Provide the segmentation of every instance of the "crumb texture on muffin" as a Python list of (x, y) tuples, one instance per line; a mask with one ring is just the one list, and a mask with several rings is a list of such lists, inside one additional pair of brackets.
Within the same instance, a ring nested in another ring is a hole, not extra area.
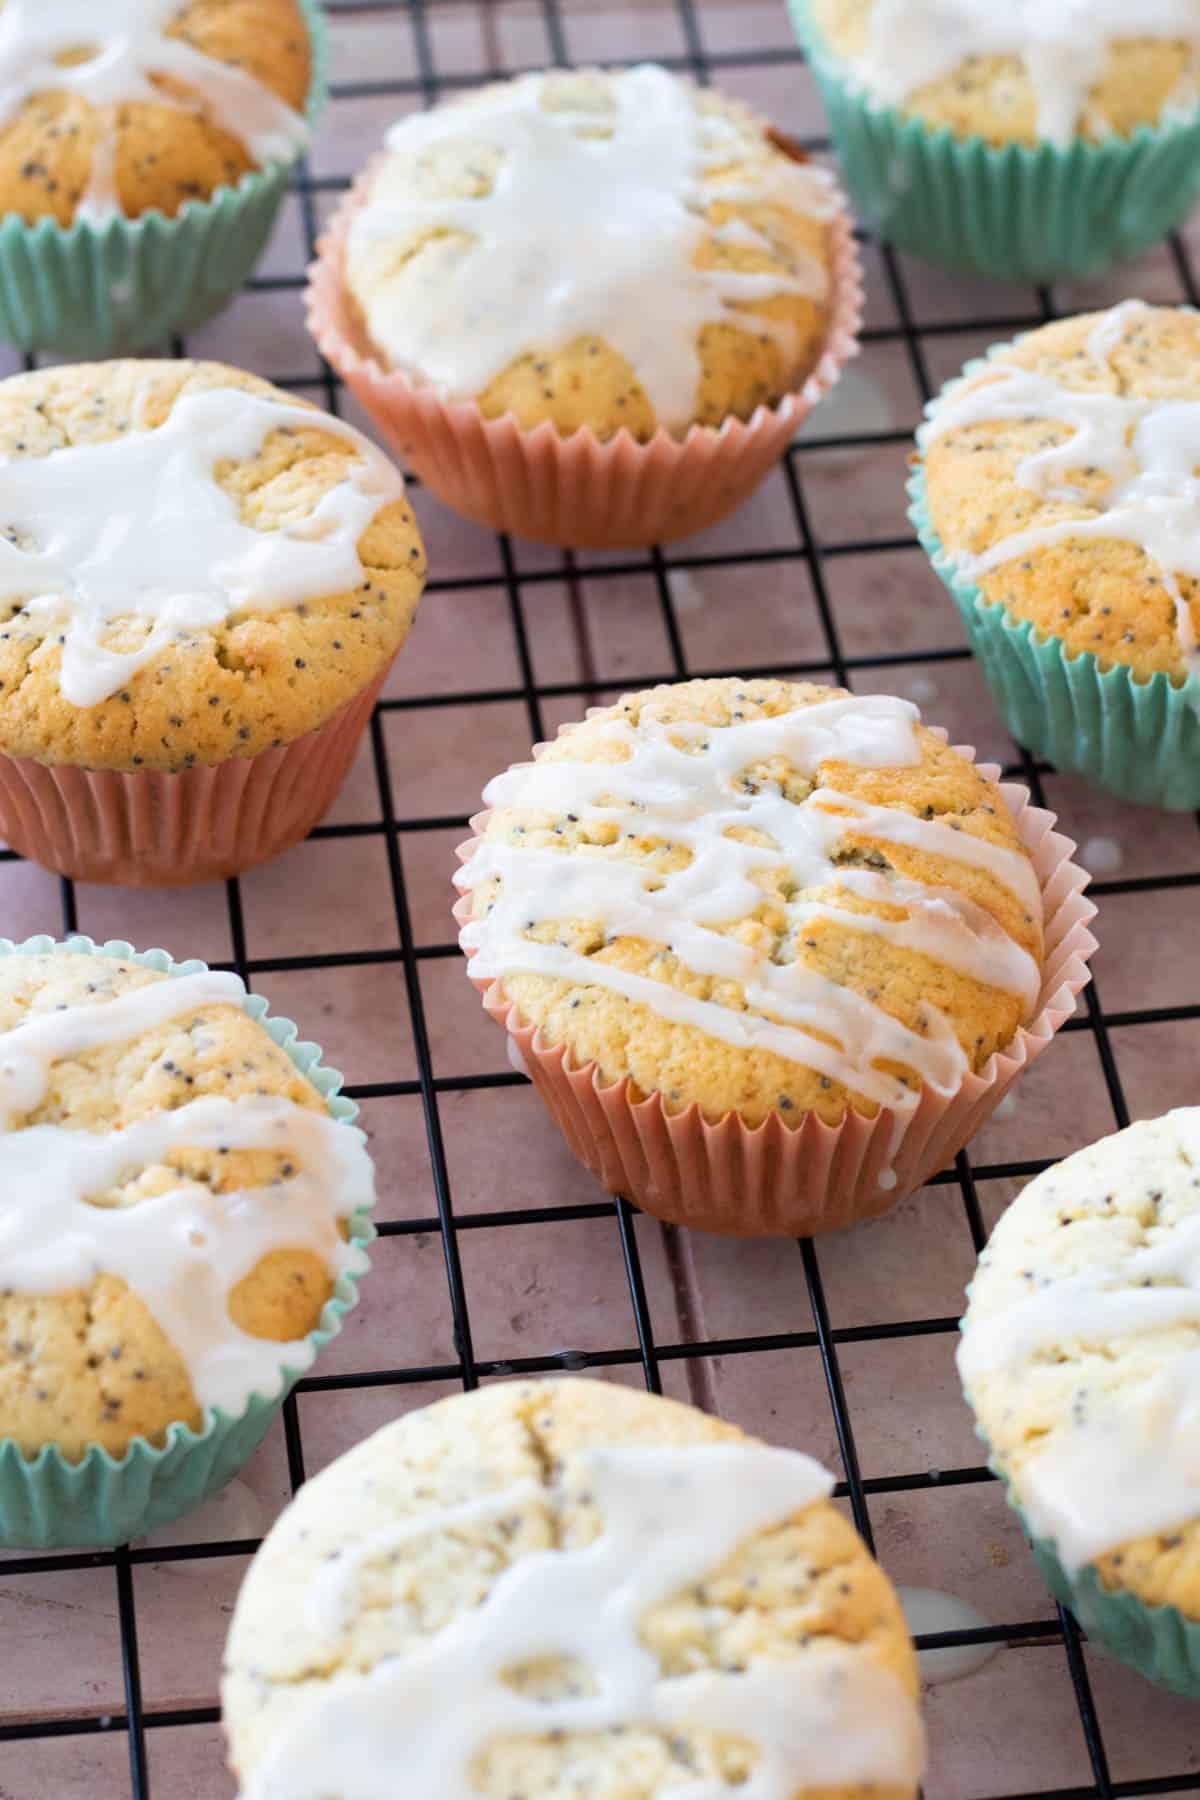
[(242, 986), (233, 976), (202, 972), (172, 977), (137, 963), (82, 953), (15, 953), (0, 956), (0, 1433), (31, 1456), (48, 1443), (73, 1460), (96, 1443), (118, 1457), (137, 1435), (159, 1444), (174, 1421), (199, 1429), (208, 1406), (238, 1415), (253, 1393), (277, 1393), (283, 1369), (307, 1366), (313, 1347), (305, 1341), (341, 1273), (362, 1271), (362, 1251), (345, 1240), (345, 1220), (373, 1199), (373, 1175), (360, 1133), (330, 1118), (321, 1095), (241, 1004)]
[(837, 204), (830, 175), (787, 155), (769, 140), (763, 123), (736, 103), (695, 88), (653, 65), (617, 72), (557, 72), (521, 77), (397, 123), (349, 231), (346, 280), (370, 341), (385, 363), (455, 399), (476, 399), (487, 418), (510, 414), (523, 429), (548, 420), (564, 435), (586, 425), (606, 439), (623, 428), (644, 441), (660, 426), (679, 434), (694, 422), (715, 427), (730, 415), (744, 418), (802, 385), (824, 346), (829, 313), (829, 223)]
[(1105, 669), (1124, 664), (1142, 681), (1161, 671), (1177, 682), (1200, 669), (1200, 317), (1189, 311), (1130, 300), (1102, 314), (1083, 315), (1042, 327), (993, 353), (932, 403), (919, 434), (931, 522), (958, 572), (1019, 620), (1030, 620), (1040, 635), (1060, 638), (1069, 656), (1089, 651)]
[(809, 0), (813, 19), (825, 41), (870, 96), (960, 137), (979, 137), (992, 145), (1053, 143), (1062, 147), (1078, 137), (1095, 143), (1194, 113), (1200, 100), (1200, 18), (1192, 0), (1144, 0), (1133, 8), (1124, 0), (940, 0)]
[(316, 729), (378, 677), (406, 637), (425, 579), (423, 547), (397, 471), (363, 435), (248, 374), (215, 363), (126, 361), (61, 367), (9, 378), (0, 390), (0, 749), (10, 755), (95, 768), (175, 770), (259, 753)]
[(964, 1386), (994, 1456), (1036, 1536), (1052, 1539), (1065, 1566), (1095, 1565), (1108, 1589), (1127, 1589), (1149, 1604), (1171, 1604), (1200, 1619), (1200, 1458), (1195, 1429), (1195, 1393), (1200, 1364), (1200, 1107), (1138, 1123), (1079, 1152), (1032, 1180), (1001, 1219), (981, 1259), (970, 1292), (958, 1361)]
[(308, 28), (297, 0), (108, 0), (101, 7), (88, 0), (0, 0), (0, 209), (32, 223), (46, 217), (66, 226), (79, 217), (138, 216), (153, 209), (173, 218), (188, 201), (202, 200), (273, 159), (291, 160), (308, 138), (302, 111), (312, 78)]
[(1043, 941), (1040, 887), (998, 786), (923, 726), (912, 704), (885, 696), (858, 697), (804, 683), (720, 679), (648, 690), (596, 711), (488, 786), (484, 835), (455, 879), (471, 900), (462, 940), (473, 978), (498, 981), (523, 1018), (582, 1065), (594, 1060), (605, 1083), (630, 1078), (636, 1099), (657, 1091), (669, 1113), (697, 1104), (711, 1121), (733, 1111), (752, 1126), (773, 1113), (795, 1126), (811, 1111), (836, 1124), (848, 1109), (912, 1108), (925, 1081), (948, 1093), (1008, 1043), (1038, 1001)]
[(247, 1800), (331, 1800), (378, 1791), (368, 1773), (403, 1767), (413, 1797), (644, 1800), (691, 1788), (779, 1800), (911, 1800), (921, 1773), (916, 1661), (896, 1596), (856, 1533), (827, 1500), (833, 1479), (808, 1457), (755, 1443), (730, 1425), (673, 1402), (591, 1380), (507, 1383), (410, 1413), (353, 1449), (310, 1482), (268, 1535), (243, 1584), (226, 1651), (222, 1704), (232, 1760)]

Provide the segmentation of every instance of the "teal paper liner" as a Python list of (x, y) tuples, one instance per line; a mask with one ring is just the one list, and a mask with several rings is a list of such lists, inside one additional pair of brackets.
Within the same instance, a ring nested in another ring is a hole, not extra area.
[[(220, 1409), (206, 1409), (200, 1432), (180, 1422), (170, 1426), (161, 1449), (140, 1436), (133, 1439), (120, 1459), (94, 1444), (79, 1462), (71, 1462), (50, 1444), (28, 1459), (12, 1439), (0, 1439), (0, 1548), (111, 1547), (141, 1535), (192, 1510), (231, 1479), (260, 1443), (302, 1370), (281, 1364), (279, 1390), (268, 1396), (253, 1394), (242, 1414), (232, 1417)], [(351, 1128), (359, 1108), (340, 1093), (341, 1073), (322, 1064), (320, 1046), (301, 1040), (291, 1019), (269, 1016), (266, 999), (247, 993), (242, 1004), (325, 1099), (330, 1116)], [(18, 943), (0, 937), (0, 955), (81, 953), (137, 962), (176, 976), (204, 971), (208, 965), (195, 958), (179, 964), (160, 948), (141, 952), (117, 939), (98, 945), (83, 935), (60, 942), (42, 934)], [(322, 1310), (318, 1326), (306, 1336), (315, 1353), (341, 1330), (343, 1316), (358, 1302), (357, 1278), (343, 1273)], [(361, 1208), (349, 1217), (349, 1241), (364, 1251), (376, 1231)]]
[[(1070, 1611), (1093, 1645), (1100, 1647), (1156, 1685), (1190, 1698), (1200, 1698), (1200, 1625), (1173, 1605), (1149, 1604), (1127, 1590), (1106, 1588), (1094, 1563), (1070, 1571), (1058, 1556), (1055, 1541), (1034, 1535), (1015, 1492), (1011, 1478), (995, 1456), (978, 1420), (975, 1433), (989, 1451), (988, 1466), (1004, 1485), (1007, 1503), (1017, 1515), (1040, 1572), (1055, 1598)], [(966, 1404), (973, 1408), (970, 1396), (964, 1389)]]
[[(96, 358), (124, 355), (163, 343), (170, 335), (193, 330), (229, 303), (261, 257), (289, 183), (294, 160), (275, 160), (243, 175), (236, 185), (219, 187), (209, 199), (187, 202), (174, 219), (155, 208), (133, 219), (118, 215), (99, 222), (79, 218), (66, 228), (48, 217), (30, 225), (14, 213), (0, 218), (0, 338), (27, 352), (36, 350)], [(312, 75), (304, 115), (312, 132), (326, 97), (328, 52), (324, 22), (318, 0), (299, 0), (312, 45)]]
[(1187, 216), (1200, 189), (1200, 116), (1093, 143), (1077, 139), (1064, 149), (1051, 144), (992, 146), (980, 137), (965, 138), (875, 101), (856, 86), (845, 63), (832, 53), (812, 18), (809, 0), (787, 0), (793, 24), (820, 87), (845, 181), (865, 224), (875, 234), (932, 262), (1005, 280), (1038, 283), (1094, 276), (1118, 261), (1134, 257), (1162, 239)]
[(1019, 743), (1062, 770), (1075, 771), (1121, 798), (1170, 810), (1192, 810), (1200, 807), (1200, 676), (1192, 675), (1177, 687), (1164, 672), (1139, 681), (1125, 664), (1104, 670), (1090, 651), (1068, 656), (1061, 638), (1040, 636), (1031, 621), (1017, 621), (1000, 603), (988, 601), (977, 585), (958, 574), (930, 519), (923, 465), (918, 463), (909, 479), (909, 514), (921, 544), (958, 607), (971, 644), (1008, 729)]

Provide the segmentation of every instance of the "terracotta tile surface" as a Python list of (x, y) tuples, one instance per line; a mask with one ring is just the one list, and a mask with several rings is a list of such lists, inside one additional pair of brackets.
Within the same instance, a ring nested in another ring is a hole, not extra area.
[[(1032, 1170), (1135, 1117), (1196, 1099), (1200, 994), (1194, 923), (1200, 856), (1197, 822), (1116, 805), (1074, 777), (1026, 768), (1096, 870), (1101, 913), (1095, 1009), (1086, 1007), (970, 1147), (971, 1184), (942, 1179), (884, 1220), (815, 1248), (690, 1236), (620, 1210), (568, 1153), (464, 977), (450, 917), (452, 856), (487, 778), (632, 679), (761, 667), (849, 675), (859, 692), (899, 692), (984, 755), (1022, 766), (966, 647), (957, 611), (911, 541), (903, 490), (907, 441), (927, 394), (989, 343), (1043, 317), (1044, 295), (940, 272), (864, 245), (871, 341), (758, 494), (733, 518), (655, 555), (583, 553), (497, 539), (413, 487), (433, 579), (410, 639), (390, 676), (380, 717), (328, 819), (313, 840), (236, 884), (157, 894), (68, 885), (16, 859), (0, 860), (0, 929), (13, 937), (75, 929), (248, 967), (255, 987), (317, 1040), (360, 1096), (379, 1171), (379, 1238), (358, 1308), (233, 1488), (133, 1563), (102, 1556), (51, 1569), (0, 1558), (1, 1726), (34, 1735), (0, 1739), (0, 1800), (229, 1800), (215, 1708), (220, 1651), (245, 1554), (178, 1555), (178, 1547), (252, 1540), (270, 1525), (300, 1472), (311, 1473), (403, 1411), (521, 1368), (594, 1371), (706, 1406), (867, 1484), (856, 1496), (884, 1566), (899, 1583), (948, 1590), (1002, 1629), (1005, 1645), (974, 1675), (926, 1694), (932, 1753), (928, 1800), (1109, 1792), (1105, 1768), (1130, 1791), (1195, 1792), (1200, 1770), (1197, 1711), (1083, 1647), (1094, 1706), (1090, 1754), (1059, 1622), (958, 1395), (953, 1332), (976, 1246)], [(289, 197), (254, 289), (187, 342), (188, 352), (247, 364), (324, 404), (331, 389), (305, 333), (297, 283), (318, 225), (392, 118), (473, 81), (563, 55), (581, 61), (658, 55), (702, 70), (803, 138), (820, 138), (821, 108), (777, 0), (399, 0), (336, 8), (331, 27), (335, 95), (311, 158), (316, 189)], [(1188, 299), (1195, 228), (1125, 271), (1053, 294), (1057, 308), (1104, 305), (1126, 294)], [(144, 1735), (128, 1734), (121, 1596), (136, 1628)]]

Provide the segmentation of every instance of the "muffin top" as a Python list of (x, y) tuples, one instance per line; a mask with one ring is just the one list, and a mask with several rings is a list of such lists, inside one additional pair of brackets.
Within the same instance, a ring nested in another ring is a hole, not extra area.
[(996, 1460), (1037, 1536), (1054, 1540), (1064, 1565), (1095, 1564), (1108, 1588), (1125, 1587), (1150, 1604), (1171, 1603), (1200, 1618), (1200, 1449), (1195, 1428), (1195, 1393), (1200, 1364), (1200, 1107), (1139, 1123), (1076, 1154), (1033, 1180), (1000, 1220), (982, 1257), (970, 1292), (959, 1355), (960, 1374)]
[(345, 276), (372, 345), (381, 360), (453, 400), (476, 399), (486, 417), (511, 414), (524, 429), (548, 419), (563, 434), (587, 425), (604, 439), (625, 428), (638, 439), (749, 415), (802, 385), (824, 347), (829, 309), (830, 220), (838, 207), (832, 178), (778, 149), (761, 121), (733, 101), (693, 87), (654, 65), (607, 74), (596, 71), (538, 73), (487, 88), (394, 125), (348, 234)]
[(811, 684), (727, 679), (656, 687), (594, 712), (488, 786), (482, 839), (456, 878), (472, 910), (461, 937), (473, 978), (497, 980), (520, 1014), (581, 1065), (594, 1059), (605, 1082), (630, 1077), (636, 1099), (657, 1091), (669, 1113), (697, 1104), (712, 1121), (731, 1111), (753, 1126), (772, 1114), (795, 1126), (811, 1111), (836, 1124), (849, 1109), (914, 1108), (923, 1083), (953, 1093), (968, 1068), (980, 1069), (1034, 1011), (1041, 984), (1042, 908), (1038, 882), (998, 786), (922, 725), (912, 704), (884, 696), (857, 697)]
[(369, 1773), (402, 1767), (411, 1800), (512, 1800), (517, 1793), (543, 1800), (649, 1800), (678, 1791), (780, 1800), (911, 1800), (923, 1764), (914, 1654), (895, 1594), (852, 1528), (828, 1501), (833, 1478), (807, 1456), (762, 1445), (690, 1406), (578, 1378), (498, 1385), (411, 1413), (364, 1441), (308, 1483), (271, 1531), (244, 1581), (227, 1646), (223, 1698), (226, 1729), (244, 1800), (326, 1800), (379, 1791)]
[(309, 34), (298, 0), (102, 0), (0, 0), (0, 210), (33, 222), (47, 216), (66, 226), (79, 217), (137, 216), (154, 208), (172, 217), (190, 200), (205, 199), (258, 165), (295, 156), (308, 138), (302, 110), (312, 77)]
[(1141, 680), (1161, 670), (1177, 682), (1200, 668), (1197, 646), (1200, 609), (1200, 315), (1132, 300), (1105, 312), (1052, 323), (995, 350), (932, 403), (919, 433), (931, 521), (956, 571), (1018, 619), (1030, 619), (1040, 634), (1061, 638), (1069, 656), (1090, 651), (1105, 669), (1123, 663)]
[(384, 668), (406, 635), (424, 582), (424, 551), (397, 471), (362, 434), (247, 374), (215, 363), (126, 361), (53, 368), (0, 381), (0, 749), (11, 755), (96, 768), (179, 769), (284, 744), (323, 723)]
[(821, 0), (808, 0), (812, 16), (830, 48), (847, 63), (851, 79), (871, 98), (963, 137), (980, 137), (992, 145), (1052, 143), (1063, 147), (1078, 137), (1095, 142), (1190, 116), (1200, 103), (1200, 7), (1191, 0), (1029, 0)]
[(344, 1220), (373, 1201), (373, 1173), (361, 1133), (331, 1118), (321, 1095), (241, 1004), (245, 990), (235, 976), (200, 971), (171, 977), (143, 965), (89, 953), (0, 954), (0, 1435), (31, 1455), (49, 1443), (74, 1460), (96, 1443), (118, 1457), (137, 1435), (160, 1444), (173, 1421), (199, 1428), (208, 1407), (239, 1415), (253, 1393), (277, 1394), (283, 1369), (307, 1367), (314, 1352), (306, 1341), (339, 1275), (366, 1267), (360, 1248), (344, 1241)]

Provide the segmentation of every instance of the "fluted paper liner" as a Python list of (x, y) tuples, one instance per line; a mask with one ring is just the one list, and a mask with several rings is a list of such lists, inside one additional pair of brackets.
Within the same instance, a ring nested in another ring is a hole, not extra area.
[(978, 135), (960, 137), (947, 125), (934, 127), (914, 114), (879, 102), (855, 81), (845, 60), (832, 51), (812, 16), (811, 0), (787, 0), (792, 22), (821, 91), (840, 168), (861, 216), (872, 233), (930, 261), (1007, 281), (1036, 282), (1095, 277), (1113, 264), (1142, 254), (1185, 220), (1200, 190), (1200, 111), (1091, 142), (1077, 136), (1065, 147), (1050, 143), (993, 145)]
[[(1128, 801), (1179, 811), (1200, 808), (1200, 676), (1192, 674), (1179, 687), (1161, 670), (1142, 680), (1128, 664), (1115, 663), (1106, 669), (1090, 650), (1068, 655), (1064, 641), (1052, 633), (1042, 636), (1032, 620), (1016, 618), (1001, 602), (989, 600), (978, 585), (960, 573), (954, 555), (946, 550), (933, 526), (929, 510), (924, 463), (918, 461), (909, 478), (909, 514), (921, 544), (959, 609), (973, 650), (1003, 718), (1014, 739), (1061, 770), (1073, 770)], [(967, 363), (964, 377), (987, 365), (984, 358)]]
[[(1092, 1646), (1100, 1648), (1134, 1669), (1149, 1682), (1192, 1699), (1200, 1699), (1200, 1621), (1174, 1605), (1149, 1603), (1128, 1589), (1107, 1587), (1095, 1562), (1071, 1567), (1060, 1558), (1055, 1539), (1035, 1535), (1023, 1510), (1014, 1481), (991, 1446), (989, 1438), (976, 1417), (975, 1434), (988, 1449), (988, 1466), (1004, 1485), (1006, 1502), (1017, 1516), (1039, 1570), (1054, 1597), (1071, 1611)], [(974, 1412), (971, 1395), (964, 1387), (964, 1399)]]
[[(160, 1447), (141, 1436), (133, 1438), (120, 1458), (93, 1443), (79, 1461), (68, 1460), (53, 1444), (44, 1445), (35, 1457), (26, 1456), (14, 1439), (0, 1436), (0, 1548), (40, 1549), (89, 1545), (114, 1546), (167, 1523), (198, 1506), (228, 1482), (258, 1446), (302, 1371), (281, 1360), (276, 1388), (270, 1394), (253, 1393), (239, 1415), (207, 1407), (199, 1431), (179, 1421), (170, 1426)], [(323, 1097), (330, 1115), (351, 1130), (359, 1108), (341, 1093), (342, 1073), (323, 1064), (319, 1045), (299, 1039), (296, 1025), (287, 1018), (270, 1016), (265, 998), (247, 993), (241, 1003)], [(176, 977), (206, 970), (199, 958), (178, 963), (161, 948), (139, 952), (122, 940), (98, 944), (83, 935), (60, 942), (45, 935), (17, 942), (0, 937), (0, 954), (85, 954), (138, 962)], [(344, 1315), (357, 1304), (359, 1274), (342, 1273), (307, 1340), (315, 1353), (340, 1331)], [(363, 1250), (376, 1234), (365, 1210), (349, 1217), (349, 1241)]]
[(98, 770), (0, 755), (0, 834), (18, 853), (60, 874), (86, 881), (148, 887), (168, 887), (230, 877), (281, 853), (303, 839), (330, 807), (349, 769), (388, 668), (320, 727), (289, 743), (257, 754), (175, 772)]
[[(605, 1085), (595, 1061), (573, 1067), (567, 1046), (552, 1043), (505, 998), (499, 982), (472, 978), (490, 1015), (506, 1027), (536, 1088), (574, 1153), (608, 1190), (673, 1223), (740, 1236), (805, 1236), (846, 1226), (892, 1209), (944, 1167), (987, 1120), (1023, 1069), (1039, 1057), (1075, 1009), (1076, 997), (1090, 979), (1087, 963), (1098, 946), (1087, 925), (1097, 909), (1082, 894), (1090, 877), (1070, 860), (1076, 844), (1054, 830), (1057, 815), (1032, 805), (1028, 790), (1017, 783), (999, 785), (1038, 878), (1043, 898), (1045, 942), (1043, 982), (1034, 1017), (978, 1074), (968, 1071), (958, 1089), (948, 1097), (925, 1085), (915, 1110), (905, 1115), (885, 1106), (872, 1118), (851, 1109), (836, 1127), (811, 1114), (793, 1129), (776, 1112), (753, 1128), (732, 1112), (713, 1125), (696, 1105), (671, 1115), (657, 1092), (634, 1101), (627, 1078)], [(476, 836), (458, 850), (463, 862), (475, 853), (489, 814), (471, 820)], [(462, 895), (453, 910), (460, 927), (471, 919), (470, 896)], [(995, 765), (980, 765), (981, 773), (995, 780), (1001, 772)]]
[(447, 402), (430, 386), (414, 383), (402, 372), (384, 369), (373, 353), (343, 274), (345, 241), (352, 217), (363, 206), (376, 164), (372, 162), (360, 177), (321, 241), (308, 277), (308, 326), (319, 347), (403, 460), (444, 503), (482, 525), (573, 548), (637, 548), (686, 536), (717, 522), (742, 503), (767, 474), (858, 347), (856, 339), (862, 316), (861, 268), (849, 215), (841, 205), (831, 221), (831, 308), (825, 349), (801, 388), (773, 407), (759, 407), (747, 423), (731, 416), (718, 429), (694, 424), (680, 440), (661, 428), (643, 445), (625, 429), (603, 442), (589, 426), (563, 437), (548, 420), (526, 431), (510, 416), (488, 420), (474, 401)]

